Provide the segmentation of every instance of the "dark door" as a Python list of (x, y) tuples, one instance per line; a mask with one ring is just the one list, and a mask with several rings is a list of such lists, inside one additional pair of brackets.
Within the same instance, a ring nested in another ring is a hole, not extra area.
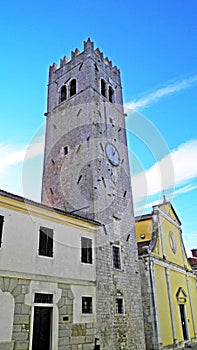
[(183, 335), (184, 340), (188, 340), (187, 328), (186, 325), (185, 311), (184, 307), (185, 309), (185, 306), (181, 304), (179, 305), (180, 309), (181, 320)]
[(38, 306), (34, 307), (34, 316), (33, 335), (32, 350), (50, 350), (51, 327), (51, 320), (52, 308), (48, 307), (36, 307)]

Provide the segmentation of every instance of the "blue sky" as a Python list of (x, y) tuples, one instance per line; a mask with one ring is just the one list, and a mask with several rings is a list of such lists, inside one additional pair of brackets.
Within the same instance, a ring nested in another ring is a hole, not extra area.
[[(119, 67), (121, 71), (125, 109), (128, 115), (127, 120), (128, 136), (136, 214), (142, 206), (144, 211), (151, 211), (151, 205), (160, 202), (163, 192), (170, 199), (182, 223), (184, 241), (188, 252), (192, 248), (197, 247), (197, 132), (197, 54), (197, 27), (196, 23), (197, 11), (197, 0), (183, 0), (175, 1), (167, 0), (83, 1), (48, 0), (44, 1), (7, 0), (1, 4), (0, 22), (1, 52), (1, 99), (0, 108), (1, 126), (0, 153), (1, 157), (0, 168), (0, 187), (5, 190), (39, 200), (39, 178), (42, 166), (41, 143), (45, 120), (48, 67), (65, 55), (70, 57), (70, 51), (76, 48), (83, 49), (83, 41), (90, 37), (101, 50)], [(26, 151), (29, 144), (34, 146), (30, 157)], [(25, 189), (31, 188), (30, 193)]]

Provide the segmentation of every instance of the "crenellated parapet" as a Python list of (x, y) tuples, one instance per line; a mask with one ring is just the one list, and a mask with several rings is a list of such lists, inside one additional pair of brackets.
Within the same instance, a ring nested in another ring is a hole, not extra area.
[(60, 67), (62, 67), (69, 62), (69, 58), (68, 60), (67, 56), (65, 56), (61, 59), (60, 60)]
[(55, 72), (58, 68), (57, 64), (55, 63), (52, 64), (54, 65), (50, 65), (49, 69), (49, 73)]
[(112, 62), (108, 57), (104, 57), (103, 51), (102, 53), (99, 48), (94, 49), (94, 43), (89, 37), (86, 42), (85, 40), (84, 43), (84, 49), (81, 53), (77, 47), (74, 51), (71, 51), (71, 58), (69, 59), (68, 57), (64, 56), (64, 57), (60, 59), (60, 62), (59, 67), (56, 63), (52, 63), (54, 64), (50, 66), (49, 72), (49, 76), (62, 68), (64, 68), (64, 73), (66, 71), (65, 70), (69, 70), (73, 65), (80, 64), (85, 58), (90, 57), (95, 60), (97, 64), (102, 66), (103, 65), (108, 67), (109, 73), (111, 70), (111, 74), (114, 75), (120, 74), (120, 70), (116, 67), (118, 66), (113, 66)]

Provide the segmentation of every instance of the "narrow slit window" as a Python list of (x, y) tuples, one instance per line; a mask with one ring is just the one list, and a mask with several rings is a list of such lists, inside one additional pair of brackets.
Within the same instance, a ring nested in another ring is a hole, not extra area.
[(61, 89), (60, 98), (60, 102), (62, 102), (67, 99), (67, 90), (66, 85), (63, 85)]
[(72, 79), (70, 83), (70, 97), (76, 94), (76, 79)]
[(101, 93), (105, 98), (106, 96), (106, 83), (104, 79), (101, 79)]
[(64, 149), (64, 155), (67, 155), (68, 153), (68, 146), (65, 146)]

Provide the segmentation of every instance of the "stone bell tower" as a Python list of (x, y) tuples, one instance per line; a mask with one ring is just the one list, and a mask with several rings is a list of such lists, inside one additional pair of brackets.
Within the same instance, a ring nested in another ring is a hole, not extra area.
[(99, 221), (102, 225), (95, 238), (96, 262), (96, 306), (97, 334), (102, 350), (124, 350), (145, 349), (139, 273), (132, 196), (124, 115), (120, 71), (108, 58), (104, 58), (103, 54), (99, 49), (95, 50), (93, 42), (89, 39), (84, 44), (84, 51), (80, 53), (78, 49), (71, 53), (71, 61), (66, 57), (60, 60), (60, 68), (54, 63), (50, 68), (49, 75), (45, 151), (42, 192), (42, 203), (57, 208), (64, 210), (69, 213), (75, 213), (87, 219), (93, 219)]

